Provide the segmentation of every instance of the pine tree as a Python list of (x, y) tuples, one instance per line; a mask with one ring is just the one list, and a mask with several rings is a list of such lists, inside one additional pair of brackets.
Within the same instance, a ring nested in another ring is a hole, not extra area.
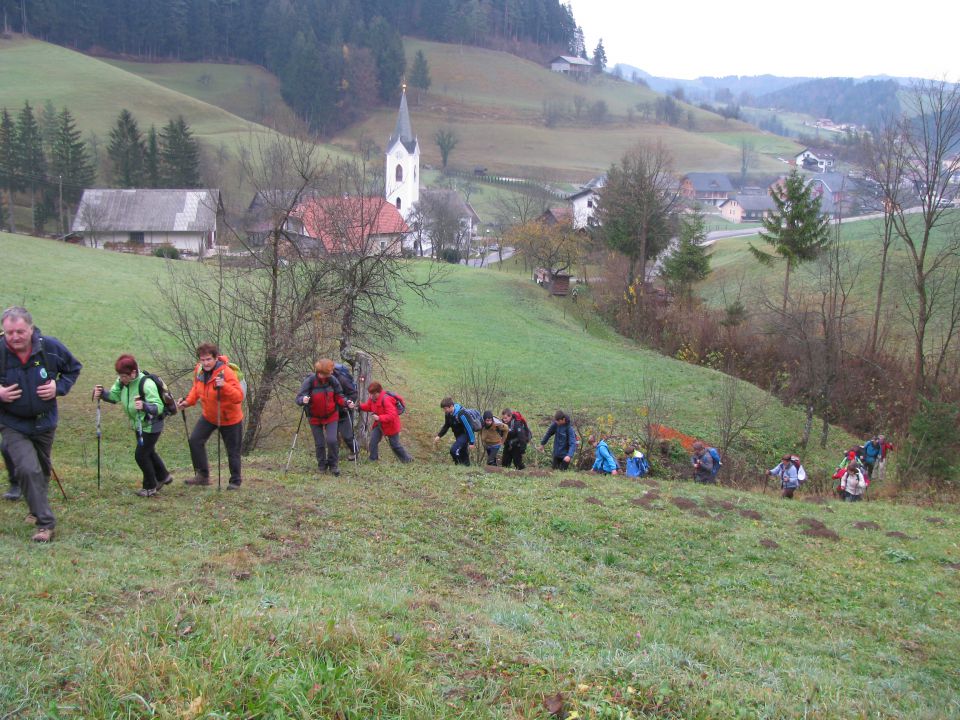
[(154, 125), (151, 126), (147, 136), (146, 147), (144, 158), (144, 182), (147, 188), (161, 188), (161, 163), (158, 138), (158, 134)]
[(422, 50), (417, 50), (410, 76), (410, 84), (415, 87), (424, 92), (428, 90), (431, 84), (431, 79), (429, 71), (428, 63)]
[(177, 120), (172, 120), (159, 132), (161, 185), (170, 188), (200, 188), (199, 146), (183, 116), (178, 116)]
[[(50, 176), (62, 182), (62, 198), (67, 205), (78, 203), (83, 191), (95, 183), (96, 175), (90, 154), (72, 115), (68, 109), (64, 108), (57, 117), (57, 125), (50, 155)], [(61, 230), (65, 232), (67, 225), (63, 207), (59, 207), (59, 194), (58, 197), (58, 216), (61, 220)]]
[[(43, 188), (47, 180), (47, 166), (40, 129), (29, 102), (25, 102), (24, 107), (17, 116), (16, 133), (17, 142), (15, 147), (16, 169), (31, 197), (31, 215), (36, 221), (37, 192)], [(34, 231), (39, 230), (34, 221)]]
[(702, 211), (696, 210), (691, 214), (682, 216), (678, 244), (674, 252), (663, 261), (662, 274), (668, 284), (683, 301), (689, 301), (692, 296), (693, 285), (705, 279), (710, 272), (710, 259), (707, 253), (707, 249), (703, 244), (706, 239), (705, 219)]
[(602, 37), (598, 42), (598, 43), (594, 51), (593, 62), (597, 73), (602, 74), (607, 64), (607, 56), (603, 44)]
[(367, 42), (363, 44), (372, 51), (376, 62), (380, 96), (382, 100), (389, 101), (395, 98), (406, 69), (406, 62), (402, 39), (398, 31), (387, 23), (382, 17), (377, 17), (371, 22), (367, 37)]
[(792, 269), (799, 264), (815, 259), (821, 250), (829, 241), (829, 218), (822, 213), (820, 196), (814, 194), (812, 187), (808, 185), (798, 171), (794, 170), (786, 179), (783, 184), (770, 191), (776, 210), (762, 220), (763, 230), (759, 236), (773, 248), (772, 253), (762, 251), (750, 244), (748, 249), (761, 264), (770, 266), (778, 256), (786, 261), (782, 311), (786, 313), (789, 294), (789, 280)]
[(144, 141), (138, 127), (137, 121), (129, 110), (123, 109), (118, 117), (115, 125), (109, 133), (110, 140), (108, 148), (108, 155), (112, 168), (113, 183), (123, 188), (134, 188), (143, 186), (144, 157), (146, 150)]
[(10, 233), (15, 232), (14, 213), (14, 193), (23, 189), (22, 182), (17, 170), (16, 145), (17, 141), (14, 120), (4, 107), (0, 113), (0, 187), (6, 192), (7, 206), (7, 226)]
[(51, 100), (47, 99), (44, 104), (43, 108), (38, 117), (38, 122), (43, 143), (44, 151), (49, 155), (54, 142), (58, 127), (58, 115), (55, 106)]

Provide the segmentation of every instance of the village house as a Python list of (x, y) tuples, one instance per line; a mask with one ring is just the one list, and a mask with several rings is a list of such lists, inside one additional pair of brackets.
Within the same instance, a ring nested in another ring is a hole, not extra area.
[(758, 222), (775, 211), (775, 204), (769, 193), (740, 193), (720, 205), (720, 216), (730, 222), (738, 224), (744, 222)]
[(425, 189), (420, 191), (421, 201), (427, 205), (443, 205), (455, 211), (459, 219), (459, 224), (462, 238), (472, 243), (479, 232), (481, 221), (474, 208), (457, 191), (450, 189)]
[(580, 57), (570, 56), (558, 56), (551, 60), (549, 64), (551, 71), (576, 77), (588, 77), (593, 71), (593, 64), (589, 61)]
[(224, 216), (221, 194), (218, 189), (86, 189), (83, 194), (70, 231), (82, 237), (84, 244), (95, 247), (125, 246), (131, 249), (149, 251), (153, 248), (167, 246), (175, 248), (180, 252), (203, 257), (214, 249), (217, 243), (218, 228)]
[(734, 188), (727, 175), (720, 173), (708, 173), (694, 172), (686, 175), (681, 179), (679, 194), (689, 202), (718, 207), (729, 199), (735, 192)]
[(299, 223), (301, 252), (325, 254), (360, 254), (368, 256), (384, 254), (397, 256), (401, 254), (403, 241), (409, 228), (395, 205), (381, 197), (309, 197), (293, 208), (291, 215)]
[(818, 172), (825, 172), (835, 166), (835, 159), (832, 154), (813, 150), (809, 148), (806, 148), (795, 156), (794, 162), (797, 167)]

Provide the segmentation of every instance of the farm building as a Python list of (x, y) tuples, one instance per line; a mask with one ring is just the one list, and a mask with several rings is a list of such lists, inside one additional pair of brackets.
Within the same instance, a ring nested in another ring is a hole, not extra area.
[(223, 206), (220, 191), (215, 189), (89, 189), (84, 192), (70, 231), (83, 237), (84, 244), (94, 247), (127, 246), (133, 249), (146, 249), (171, 245), (182, 252), (202, 257), (214, 249), (217, 242), (218, 226), (223, 217)]
[(550, 61), (550, 67), (551, 71), (572, 76), (589, 76), (593, 70), (593, 64), (589, 61), (579, 57), (571, 56), (559, 56)]
[(553, 295), (564, 296), (568, 294), (570, 289), (571, 276), (568, 274), (556, 272), (543, 268), (537, 268), (534, 272), (533, 277), (534, 281)]
[(734, 194), (735, 190), (727, 175), (720, 173), (708, 173), (697, 172), (687, 174), (680, 182), (680, 195), (689, 201), (695, 202), (705, 205), (720, 206)]

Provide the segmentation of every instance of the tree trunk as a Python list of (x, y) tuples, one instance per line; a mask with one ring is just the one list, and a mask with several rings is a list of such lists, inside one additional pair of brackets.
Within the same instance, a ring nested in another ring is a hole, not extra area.
[(885, 240), (882, 252), (880, 272), (872, 327), (869, 339), (868, 352), (868, 357), (874, 357), (876, 354), (876, 349), (878, 340), (879, 326), (884, 288), (887, 259), (889, 248), (889, 241)]
[(786, 265), (786, 268), (784, 284), (783, 297), (782, 314), (785, 316), (787, 312), (788, 299), (789, 295), (789, 283), (791, 267), (791, 264), (788, 258)]
[(915, 396), (915, 402), (925, 389), (925, 350), (924, 346), (926, 326), (928, 322), (927, 291), (925, 281), (922, 276), (922, 268), (917, 268), (918, 278), (916, 285), (918, 300), (918, 312), (915, 333), (915, 342), (914, 373), (913, 383)]
[(806, 407), (806, 415), (802, 440), (802, 447), (805, 451), (807, 448), (812, 430), (814, 415), (814, 406), (812, 403), (808, 403)]

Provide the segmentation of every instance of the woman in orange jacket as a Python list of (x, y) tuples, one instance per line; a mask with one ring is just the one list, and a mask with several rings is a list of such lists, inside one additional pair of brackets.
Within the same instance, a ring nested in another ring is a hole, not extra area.
[(194, 381), (188, 396), (178, 401), (178, 408), (192, 407), (199, 401), (202, 407), (202, 416), (197, 422), (188, 440), (195, 476), (185, 482), (189, 485), (205, 486), (210, 484), (209, 464), (205, 444), (212, 434), (218, 430), (227, 452), (230, 475), (228, 489), (239, 489), (241, 482), (241, 457), (240, 453), (243, 415), (242, 406), (244, 395), (241, 384), (225, 355), (221, 355), (217, 346), (212, 343), (203, 343), (197, 347), (198, 363), (194, 372)]

